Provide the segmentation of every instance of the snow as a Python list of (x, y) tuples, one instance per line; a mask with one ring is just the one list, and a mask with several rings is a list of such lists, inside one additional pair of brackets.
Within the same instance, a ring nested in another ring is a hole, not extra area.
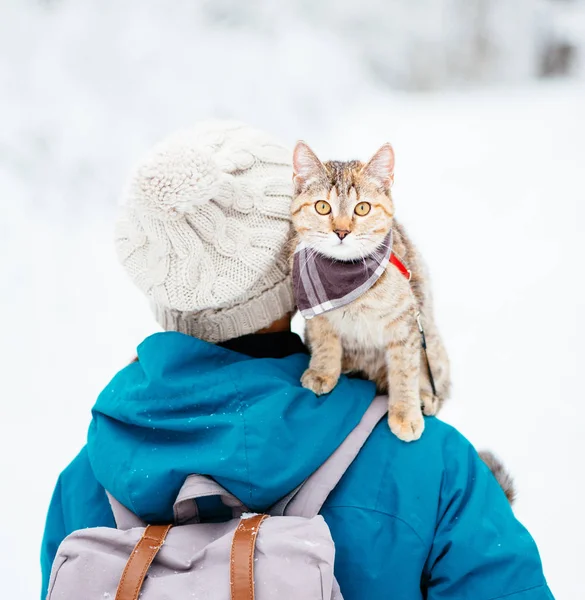
[(423, 252), (434, 281), (437, 317), (453, 361), (454, 393), (441, 418), (457, 426), (478, 448), (489, 448), (502, 457), (515, 475), (519, 492), (516, 513), (537, 540), (551, 588), (559, 600), (572, 600), (581, 588), (580, 566), (585, 527), (581, 514), (585, 441), (581, 431), (585, 324), (580, 310), (585, 303), (582, 262), (584, 254), (583, 165), (585, 161), (585, 86), (579, 82), (533, 83), (482, 90), (457, 90), (429, 93), (389, 92), (338, 35), (315, 36), (313, 27), (292, 14), (294, 28), (271, 31), (271, 13), (265, 13), (266, 31), (255, 32), (245, 24), (229, 33), (186, 20), (187, 2), (175, 14), (161, 5), (148, 14), (135, 10), (136, 4), (62, 2), (69, 9), (61, 14), (20, 11), (21, 2), (3, 3), (0, 32), (0, 186), (3, 217), (0, 221), (0, 257), (4, 329), (0, 344), (3, 386), (0, 420), (0, 461), (3, 483), (0, 504), (6, 535), (0, 551), (0, 572), (6, 597), (38, 598), (37, 556), (47, 506), (58, 474), (83, 445), (92, 405), (102, 386), (132, 357), (136, 344), (156, 329), (145, 301), (116, 264), (111, 241), (115, 205), (129, 168), (156, 139), (173, 129), (208, 116), (233, 116), (271, 130), (288, 144), (302, 136), (324, 157), (368, 157), (385, 141), (393, 142), (397, 158), (395, 196), (398, 214)]
[(242, 513), (242, 514), (240, 518), (245, 520), (253, 518), (259, 515), (257, 514), (259, 513), (247, 512)]

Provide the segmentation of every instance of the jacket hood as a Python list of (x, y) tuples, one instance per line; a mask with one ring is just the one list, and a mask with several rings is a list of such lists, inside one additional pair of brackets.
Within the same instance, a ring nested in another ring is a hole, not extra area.
[(117, 374), (100, 395), (95, 406), (88, 436), (88, 454), (93, 471), (100, 484), (136, 514), (148, 522), (167, 521), (172, 518), (172, 505), (185, 478), (192, 473), (210, 475), (253, 511), (265, 510), (297, 486), (331, 455), (360, 420), (375, 394), (373, 383), (343, 377), (332, 393), (319, 397), (300, 386), (300, 378), (308, 363), (308, 355), (296, 354), (280, 359), (255, 359), (180, 333), (166, 331), (147, 338), (138, 348), (138, 361), (129, 365)]

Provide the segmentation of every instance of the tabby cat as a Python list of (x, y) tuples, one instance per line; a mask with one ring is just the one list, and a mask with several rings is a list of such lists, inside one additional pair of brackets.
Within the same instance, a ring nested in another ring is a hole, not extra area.
[[(378, 259), (381, 266), (376, 281), (365, 292), (342, 307), (327, 302), (319, 309), (320, 313), (307, 321), (306, 335), (312, 354), (309, 367), (302, 376), (302, 385), (318, 394), (326, 394), (334, 388), (342, 372), (359, 373), (376, 383), (379, 391), (389, 393), (389, 427), (403, 441), (413, 441), (420, 437), (424, 428), (423, 415), (435, 415), (449, 393), (450, 384), (448, 357), (434, 322), (430, 286), (420, 256), (401, 225), (394, 218), (394, 205), (391, 192), (394, 175), (394, 152), (389, 144), (383, 145), (368, 163), (331, 161), (322, 163), (305, 142), (298, 142), (293, 155), (295, 191), (292, 206), (292, 218), (295, 231), (293, 265), (299, 275), (314, 269), (315, 256), (331, 262), (326, 274), (330, 284), (340, 269), (355, 269), (376, 254), (382, 257), (390, 240), (394, 262)], [(422, 339), (419, 325), (424, 326), (428, 359), (422, 349)]]

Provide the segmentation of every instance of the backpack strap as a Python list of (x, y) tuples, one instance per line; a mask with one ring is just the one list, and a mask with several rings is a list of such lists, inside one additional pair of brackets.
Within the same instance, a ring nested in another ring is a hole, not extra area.
[[(180, 525), (190, 522), (199, 522), (199, 512), (196, 499), (206, 497), (219, 496), (224, 504), (232, 509), (233, 518), (238, 518), (245, 512), (249, 512), (243, 503), (212, 479), (201, 475), (190, 475), (185, 481), (179, 492), (173, 507), (175, 524)], [(108, 491), (105, 491), (112, 509), (117, 529), (125, 530), (137, 527), (146, 527), (146, 523), (112, 496)]]
[(337, 485), (354, 460), (376, 426), (388, 411), (388, 396), (378, 396), (373, 401), (356, 427), (326, 461), (302, 484), (273, 507), (268, 513), (274, 516), (298, 516), (308, 518), (312, 518), (318, 515), (322, 507), (330, 494)]
[(256, 540), (261, 525), (269, 516), (265, 514), (258, 514), (248, 518), (242, 518), (234, 533), (232, 543), (230, 557), (230, 578), (231, 600), (254, 600), (255, 596), (254, 591), (254, 556)]
[(138, 527), (146, 527), (146, 524), (136, 515), (117, 500), (106, 490), (106, 494), (112, 510), (117, 529), (122, 530), (126, 530)]
[(184, 524), (188, 522), (198, 522), (199, 518), (199, 512), (196, 500), (204, 497), (219, 496), (224, 504), (232, 509), (232, 516), (237, 519), (245, 512), (249, 512), (245, 505), (233, 495), (227, 491), (214, 480), (206, 476), (193, 474), (188, 477), (180, 490), (173, 507), (176, 524)]
[(159, 525), (157, 526), (147, 526), (143, 535), (136, 545), (127, 563), (118, 586), (115, 600), (138, 600), (145, 577), (150, 566), (162, 546), (169, 531), (172, 525)]

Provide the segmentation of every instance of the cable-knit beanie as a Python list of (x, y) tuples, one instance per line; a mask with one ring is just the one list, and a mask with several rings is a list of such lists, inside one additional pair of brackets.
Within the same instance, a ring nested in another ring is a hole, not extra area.
[(157, 319), (164, 329), (178, 331), (212, 342), (220, 342), (260, 330), (293, 310), (294, 305), (286, 249), (290, 233), (290, 209), (292, 186), (291, 152), (265, 133), (239, 123), (220, 121), (205, 121), (192, 128), (174, 135), (155, 147), (134, 172), (125, 195), (122, 214), (116, 226), (116, 246), (119, 259), (135, 283), (150, 299)]

